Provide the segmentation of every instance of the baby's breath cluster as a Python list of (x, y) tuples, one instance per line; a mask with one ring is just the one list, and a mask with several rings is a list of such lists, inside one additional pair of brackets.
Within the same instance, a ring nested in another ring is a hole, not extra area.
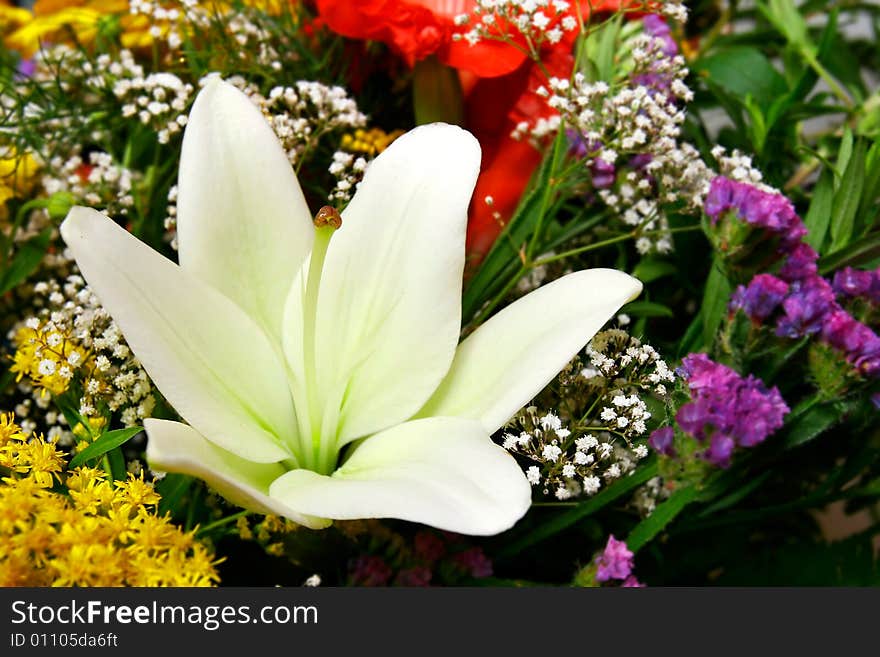
[[(151, 382), (125, 342), (120, 330), (79, 274), (72, 274), (63, 280), (51, 279), (34, 284), (31, 301), (34, 314), (12, 330), (9, 337), (15, 348), (11, 370), (16, 374), (24, 392), (30, 392), (31, 400), (39, 405), (50, 395), (59, 396), (70, 391), (78, 401), (78, 411), (84, 418), (106, 420), (108, 416), (118, 414), (119, 421), (126, 426), (133, 426), (152, 414), (155, 404), (154, 390)], [(70, 440), (62, 415), (53, 413), (51, 418), (58, 422), (46, 427), (50, 434)], [(28, 422), (32, 404), (24, 402), (15, 410)]]
[(576, 16), (572, 3), (565, 0), (477, 0), (471, 13), (458, 15), (455, 20), (456, 25), (470, 27), (466, 32), (456, 34), (452, 37), (457, 40), (465, 40), (473, 46), (484, 40), (494, 40), (513, 44), (524, 49), (535, 59), (540, 59), (541, 48), (545, 43), (553, 45), (560, 42), (567, 33), (577, 32), (580, 28), (580, 23)]
[(56, 156), (47, 163), (41, 182), (44, 192), (48, 196), (64, 193), (70, 194), (77, 201), (105, 211), (112, 216), (119, 217), (127, 216), (134, 205), (134, 187), (142, 178), (142, 174), (122, 166), (108, 153), (100, 151), (93, 151), (87, 154), (76, 152), (67, 157)]
[(86, 467), (66, 470), (64, 454), (57, 449), (55, 441), (46, 441), (40, 436), (27, 437), (9, 414), (0, 414), (0, 586), (209, 586), (219, 581), (215, 568), (216, 561), (206, 545), (196, 540), (193, 532), (185, 533), (155, 511), (160, 498), (151, 484), (131, 474), (126, 481), (110, 481), (102, 470)]
[(122, 49), (117, 60), (111, 60), (109, 55), (100, 55), (97, 59), (97, 67), (111, 78), (108, 81), (116, 98), (121, 104), (121, 115), (125, 118), (137, 117), (140, 123), (156, 131), (158, 141), (162, 144), (168, 143), (173, 136), (179, 134), (186, 123), (187, 117), (185, 112), (191, 100), (194, 88), (176, 75), (168, 72), (156, 72), (145, 75), (143, 67), (136, 62), (132, 53)]
[(326, 85), (320, 82), (300, 80), (291, 86), (280, 86), (272, 88), (261, 104), (269, 121), (280, 140), (292, 164), (296, 165), (315, 148), (323, 136), (334, 131), (353, 131), (366, 125), (366, 116), (359, 111), (356, 103), (342, 87)]
[[(666, 383), (674, 381), (674, 375), (655, 350), (618, 328), (598, 333), (586, 350), (587, 365), (580, 356), (573, 360), (536, 402), (522, 411), (509, 423), (503, 436), (503, 447), (527, 461), (525, 472), (530, 483), (562, 501), (574, 496), (595, 494), (606, 484), (632, 472), (638, 462), (649, 454), (648, 448), (642, 440), (646, 435), (651, 417), (646, 398), (666, 398)], [(552, 406), (560, 410), (554, 411), (538, 410)]]

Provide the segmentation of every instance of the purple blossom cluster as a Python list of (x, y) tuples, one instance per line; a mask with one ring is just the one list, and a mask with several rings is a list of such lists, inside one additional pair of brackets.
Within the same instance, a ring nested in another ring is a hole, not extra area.
[(795, 338), (816, 335), (826, 343), (844, 353), (848, 361), (862, 374), (872, 376), (880, 375), (880, 339), (871, 329), (854, 318), (838, 303), (837, 296), (852, 298), (866, 298), (873, 302), (880, 300), (880, 270), (862, 271), (846, 268), (836, 273), (832, 284), (818, 274), (816, 250), (801, 241), (808, 231), (787, 198), (779, 194), (765, 192), (750, 185), (718, 177), (713, 182), (706, 203), (706, 213), (715, 222), (726, 212), (734, 211), (740, 219), (779, 235), (782, 264), (777, 275), (766, 273), (756, 275), (747, 286), (739, 286), (732, 296), (730, 311), (742, 310), (755, 324), (762, 324), (776, 314), (775, 332), (779, 337)]
[(863, 271), (847, 267), (836, 272), (833, 279), (832, 288), (838, 296), (850, 299), (864, 299), (873, 304), (880, 304), (880, 267), (871, 271)]
[(628, 548), (625, 542), (617, 540), (613, 535), (609, 535), (608, 541), (602, 554), (596, 558), (597, 571), (595, 580), (601, 583), (620, 579), (622, 587), (644, 587), (632, 573), (633, 569), (633, 553)]
[[(658, 51), (670, 59), (679, 54), (679, 49), (672, 35), (670, 27), (663, 17), (655, 14), (649, 14), (644, 17), (642, 22), (644, 33), (663, 44)], [(654, 70), (634, 76), (634, 82), (651, 90), (668, 95), (670, 103), (674, 102), (674, 95), (669, 93), (671, 84), (674, 78), (667, 73), (660, 72), (655, 68)]]
[(704, 206), (705, 211), (714, 224), (727, 213), (734, 212), (739, 219), (751, 225), (765, 230), (779, 237), (781, 251), (791, 251), (800, 244), (807, 231), (790, 201), (782, 194), (764, 191), (750, 184), (734, 181), (721, 175), (713, 179)]
[[(768, 389), (762, 381), (751, 375), (745, 378), (726, 366), (712, 361), (704, 354), (690, 354), (683, 361), (679, 373), (687, 382), (692, 400), (680, 407), (676, 415), (676, 421), (682, 430), (702, 443), (708, 442), (708, 446), (701, 456), (714, 465), (727, 468), (735, 447), (752, 447), (762, 442), (771, 434), (782, 426), (784, 416), (790, 411), (776, 387)], [(675, 456), (673, 445), (674, 432), (670, 426), (652, 432), (649, 442), (655, 450), (669, 456)]]
[(458, 577), (483, 578), (493, 575), (493, 563), (478, 546), (460, 549), (459, 536), (450, 532), (437, 533), (426, 529), (416, 534), (411, 545), (400, 552), (395, 560), (397, 567), (393, 568), (383, 557), (364, 553), (350, 561), (348, 578), (350, 585), (363, 586), (431, 586), (435, 573), (442, 572)]

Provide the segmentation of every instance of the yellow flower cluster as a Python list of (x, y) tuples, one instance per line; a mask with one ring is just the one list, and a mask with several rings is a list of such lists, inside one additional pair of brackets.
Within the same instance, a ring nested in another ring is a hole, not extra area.
[(151, 484), (131, 475), (127, 481), (109, 482), (103, 470), (81, 467), (65, 472), (63, 454), (57, 450), (54, 442), (47, 442), (40, 437), (28, 439), (21, 432), (11, 415), (0, 414), (0, 504), (0, 586), (211, 586), (219, 581), (215, 566), (218, 562), (206, 546), (195, 539), (193, 532), (183, 532), (166, 517), (155, 514), (160, 497)]
[(257, 542), (268, 554), (281, 557), (284, 553), (284, 540), (285, 536), (299, 529), (300, 525), (290, 520), (273, 515), (267, 515), (252, 523), (245, 515), (239, 518), (236, 525), (240, 539)]
[[(67, 43), (70, 30), (75, 35), (77, 43), (85, 45), (92, 43), (99, 35), (119, 34), (121, 46), (130, 49), (149, 48), (157, 36), (164, 37), (173, 27), (182, 28), (186, 19), (185, 4), (177, 0), (164, 0), (153, 4), (164, 10), (163, 16), (168, 16), (170, 10), (172, 18), (159, 18), (132, 12), (129, 0), (36, 0), (32, 14), (24, 10), (4, 11), (0, 7), (0, 28), (5, 19), (15, 30), (6, 29), (6, 46), (29, 58), (39, 49), (42, 42)], [(272, 15), (280, 14), (285, 4), (279, 0), (245, 0), (244, 4)], [(226, 3), (208, 1), (199, 4), (213, 13), (224, 11)]]
[(396, 130), (388, 134), (380, 128), (375, 127), (367, 130), (363, 129), (357, 129), (354, 133), (344, 135), (341, 142), (341, 148), (349, 152), (356, 153), (362, 153), (367, 155), (373, 157), (385, 150), (396, 138), (403, 134), (403, 130)]
[(17, 374), (17, 382), (26, 376), (36, 387), (55, 395), (63, 394), (68, 388), (76, 372), (80, 371), (90, 376), (95, 371), (95, 363), (90, 353), (84, 349), (69, 335), (53, 325), (33, 320), (29, 324), (18, 331), (14, 339), (16, 349), (10, 371)]

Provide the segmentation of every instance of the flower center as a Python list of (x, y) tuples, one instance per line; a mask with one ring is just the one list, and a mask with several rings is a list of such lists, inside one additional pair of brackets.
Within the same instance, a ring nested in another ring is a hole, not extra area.
[(342, 224), (341, 214), (334, 208), (324, 205), (313, 218), (316, 230), (313, 248), (310, 258), (304, 305), (304, 353), (305, 383), (308, 408), (310, 436), (303, 437), (307, 453), (305, 465), (316, 472), (328, 474), (334, 469), (336, 453), (332, 453), (335, 442), (335, 427), (325, 427), (318, 389), (316, 358), (316, 325), (317, 305), (321, 276), (328, 247), (333, 234)]

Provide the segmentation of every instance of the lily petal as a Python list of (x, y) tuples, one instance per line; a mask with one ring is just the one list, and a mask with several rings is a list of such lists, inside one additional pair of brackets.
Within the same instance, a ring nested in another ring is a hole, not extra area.
[(279, 463), (261, 464), (245, 460), (211, 443), (190, 426), (177, 422), (147, 418), (144, 423), (148, 438), (146, 453), (148, 463), (153, 469), (186, 474), (203, 480), (213, 489), (232, 503), (255, 512), (281, 515), (310, 528), (316, 529), (328, 526), (331, 521), (300, 514), (279, 501), (268, 496), (270, 484), (287, 470)]
[(427, 524), (442, 529), (474, 535), (490, 535), (509, 529), (527, 510), (531, 501), (530, 487), (515, 460), (489, 438), (480, 423), (456, 418), (430, 418), (401, 424), (371, 437), (358, 446), (344, 465), (330, 476), (323, 476), (307, 470), (294, 470), (277, 479), (270, 487), (270, 496), (302, 513), (337, 519), (396, 518)]
[(620, 271), (608, 269), (592, 269), (569, 274), (534, 291), (502, 310), (482, 325), (460, 345), (449, 373), (433, 396), (419, 413), (419, 417), (447, 415), (479, 419), (491, 435), (549, 383), (621, 306), (638, 295), (643, 287), (639, 281)]
[(342, 216), (343, 221), (330, 242), (323, 268), (316, 318), (316, 355), (319, 394), (328, 413), (340, 408), (339, 445), (406, 420), (424, 404), (449, 369), (458, 339), (467, 209), (480, 165), (480, 147), (473, 135), (453, 125), (435, 124), (417, 128), (398, 139), (369, 166), (362, 184)]
[(295, 274), (313, 245), (314, 228), (309, 210), (292, 168), (276, 136), (259, 110), (244, 94), (231, 85), (215, 78), (208, 82), (195, 101), (184, 136), (180, 163), (177, 224), (180, 266), (222, 292), (258, 321), (269, 334), (280, 339), (284, 303)]
[(74, 207), (61, 227), (61, 234), (74, 255), (81, 272), (124, 333), (127, 342), (161, 392), (177, 410), (199, 432), (239, 456), (257, 462), (271, 462), (291, 457), (283, 441), (295, 438), (296, 421), (285, 372), (268, 338), (244, 312), (225, 296), (148, 247), (106, 216), (88, 208)]

